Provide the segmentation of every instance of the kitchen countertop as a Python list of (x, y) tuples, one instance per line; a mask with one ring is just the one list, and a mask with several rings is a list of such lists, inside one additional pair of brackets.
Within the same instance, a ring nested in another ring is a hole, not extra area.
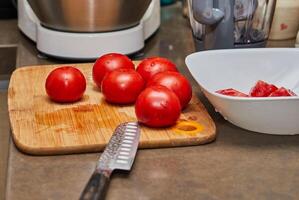
[[(194, 51), (191, 34), (187, 19), (182, 17), (182, 11), (179, 3), (162, 8), (162, 24), (158, 32), (147, 41), (145, 49), (138, 56), (150, 56), (157, 55), (170, 58), (179, 66), (179, 70), (190, 79), (198, 96), (205, 105), (216, 124), (218, 136), (215, 142), (201, 146), (139, 150), (132, 171), (128, 173), (114, 173), (106, 199), (138, 200), (159, 199), (290, 199), (299, 198), (299, 164), (298, 160), (299, 146), (299, 136), (275, 136), (251, 132), (239, 128), (226, 121), (219, 115), (202, 95), (186, 68), (184, 61), (185, 57)], [(24, 154), (17, 150), (13, 142), (10, 142), (6, 194), (6, 200), (77, 199), (94, 169), (99, 155), (98, 153), (53, 156), (32, 156)], [(12, 37), (18, 37), (17, 66), (56, 63), (66, 62), (53, 59), (43, 59), (37, 52), (33, 43), (20, 33), (13, 33)], [(267, 46), (293, 46), (294, 40), (281, 42), (270, 42)], [(1, 101), (1, 108), (6, 110), (5, 102)], [(0, 126), (1, 129), (6, 130), (5, 126)]]

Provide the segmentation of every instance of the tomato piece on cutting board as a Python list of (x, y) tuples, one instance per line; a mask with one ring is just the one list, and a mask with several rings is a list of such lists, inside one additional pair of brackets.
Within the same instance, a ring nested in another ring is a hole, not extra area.
[(135, 111), (138, 121), (150, 127), (165, 127), (169, 126), (174, 125), (180, 116), (181, 109), (180, 102), (178, 98), (174, 92), (167, 88), (163, 86), (151, 86), (142, 91), (138, 97), (136, 101), (135, 107)]
[(111, 72), (117, 69), (124, 68), (131, 69), (135, 69), (133, 62), (125, 55), (117, 53), (109, 53), (102, 56), (97, 59), (93, 66), (92, 73), (93, 79), (96, 84), (99, 88), (101, 88), (101, 84), (103, 79), (106, 74)]
[(137, 72), (140, 73), (140, 74), (146, 82), (150, 80), (153, 76), (161, 72), (170, 71), (178, 71), (175, 64), (171, 61), (168, 59), (161, 57), (152, 57), (142, 60), (142, 61), (137, 67)]
[(101, 92), (102, 90), (103, 95), (106, 100), (107, 101), (111, 103), (122, 104), (130, 104), (135, 102), (138, 96), (145, 86), (145, 83), (143, 79), (139, 73), (132, 69), (117, 69), (105, 75), (104, 79), (102, 81)]
[(74, 102), (80, 100), (82, 97), (85, 91), (86, 87), (86, 80), (84, 76), (80, 70), (74, 67), (70, 66), (62, 66), (64, 67), (59, 67), (50, 72), (46, 79), (45, 88), (47, 93), (51, 100), (62, 103), (70, 102)]
[(181, 104), (181, 108), (183, 109), (187, 106), (190, 101), (192, 97), (192, 88), (188, 80), (181, 74), (177, 72), (167, 71), (168, 72), (164, 72), (156, 74), (153, 78), (149, 80), (147, 86), (161, 85), (166, 87), (171, 90), (176, 94), (179, 99)]

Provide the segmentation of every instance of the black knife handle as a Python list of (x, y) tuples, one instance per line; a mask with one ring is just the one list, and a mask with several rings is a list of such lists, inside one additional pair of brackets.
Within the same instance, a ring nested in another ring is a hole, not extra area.
[(80, 197), (80, 200), (104, 200), (108, 186), (110, 178), (109, 179), (110, 175), (108, 172), (108, 174), (101, 172), (99, 172), (95, 171), (89, 180), (82, 193)]

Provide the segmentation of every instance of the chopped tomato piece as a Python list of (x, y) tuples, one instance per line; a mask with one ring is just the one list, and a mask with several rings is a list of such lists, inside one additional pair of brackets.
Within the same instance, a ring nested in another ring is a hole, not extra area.
[(232, 88), (227, 88), (229, 89), (225, 89), (216, 91), (216, 93), (217, 93), (230, 96), (246, 97), (248, 97), (248, 95), (236, 90)]
[(266, 97), (270, 95), (272, 93), (278, 89), (275, 85), (267, 83), (261, 80), (259, 80), (251, 90), (250, 92), (250, 96), (255, 97)]
[(290, 90), (287, 89), (283, 87), (280, 88), (270, 94), (269, 97), (274, 97), (289, 96), (297, 96), (295, 93)]

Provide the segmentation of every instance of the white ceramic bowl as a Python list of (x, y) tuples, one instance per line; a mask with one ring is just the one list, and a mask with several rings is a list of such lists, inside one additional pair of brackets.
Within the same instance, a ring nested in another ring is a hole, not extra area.
[(258, 132), (281, 135), (290, 135), (299, 134), (299, 97), (273, 97), (257, 98), (235, 97), (221, 95), (214, 92), (221, 89), (232, 88), (248, 94), (251, 87), (259, 80), (263, 80), (267, 82), (272, 83), (279, 87), (282, 86), (290, 89), (299, 95), (299, 49), (267, 48), (269, 49), (246, 49), (218, 50), (198, 52), (187, 56), (186, 63), (192, 75), (202, 89), (205, 95), (213, 105), (218, 112), (227, 120), (236, 125), (245, 129)]

